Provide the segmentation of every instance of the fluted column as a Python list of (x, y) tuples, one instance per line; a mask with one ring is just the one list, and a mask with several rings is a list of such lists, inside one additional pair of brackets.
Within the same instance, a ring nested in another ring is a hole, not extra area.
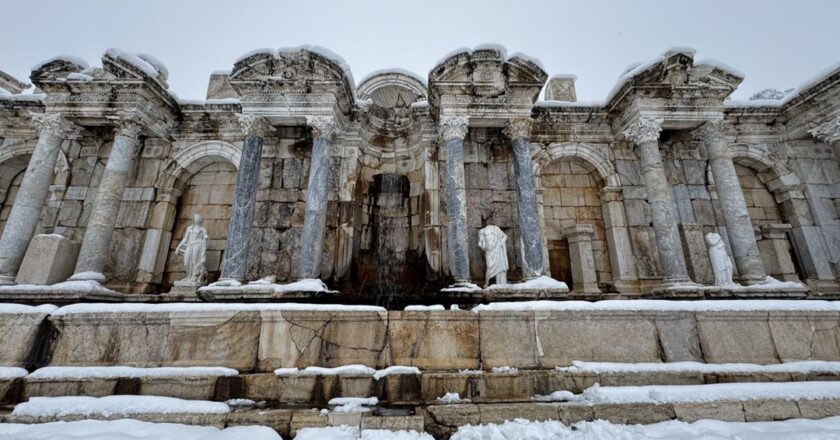
[(659, 138), (662, 120), (643, 117), (624, 132), (625, 137), (635, 144), (640, 158), (642, 172), (651, 209), (651, 218), (663, 273), (663, 282), (667, 284), (686, 282), (690, 281), (687, 270), (682, 246), (673, 209), (672, 194), (668, 184), (659, 150)]
[(335, 133), (336, 129), (334, 117), (307, 117), (307, 124), (312, 127), (313, 139), (313, 145), (310, 162), (309, 178), (307, 187), (304, 226), (301, 238), (299, 273), (299, 278), (320, 278), (321, 264), (326, 223), (326, 214), (329, 188), (330, 166), (330, 146), (332, 137)]
[(77, 130), (76, 126), (57, 114), (49, 114), (33, 113), (31, 117), (37, 128), (39, 139), (30, 159), (16, 196), (0, 241), (0, 284), (12, 284), (34, 233), (51, 184), (54, 178), (54, 170), (61, 145), (68, 135)]
[(249, 114), (237, 114), (241, 130), (245, 136), (237, 176), (237, 181), (232, 202), (228, 233), (220, 277), (222, 279), (244, 280), (247, 266), (247, 258), (250, 245), (250, 239), (256, 202), (256, 196), (260, 178), (260, 166), (263, 141), (263, 135), (274, 129), (261, 117)]
[(740, 280), (747, 284), (756, 284), (765, 280), (766, 274), (756, 240), (753, 227), (733, 162), (726, 145), (722, 121), (711, 121), (706, 123), (699, 129), (695, 133), (705, 144), (720, 206)]
[(109, 252), (112, 237), (126, 182), (138, 144), (142, 128), (138, 123), (128, 119), (116, 121), (116, 132), (111, 151), (101, 178), (84, 236), (74, 274), (70, 279), (77, 280), (91, 279), (101, 281), (102, 276)]
[(517, 201), (519, 228), (524, 266), (523, 265), (523, 276), (526, 280), (541, 276), (544, 272), (545, 266), (543, 257), (542, 234), (540, 225), (536, 191), (530, 151), (530, 134), (532, 122), (530, 118), (509, 120), (505, 128), (505, 133), (512, 141)]
[(449, 117), (442, 118), (440, 125), (440, 133), (445, 145), (446, 155), (445, 183), (446, 189), (447, 239), (448, 243), (450, 272), (456, 283), (465, 283), (470, 282), (468, 237), (467, 226), (465, 173), (463, 159), (463, 142), (468, 130), (468, 117)]

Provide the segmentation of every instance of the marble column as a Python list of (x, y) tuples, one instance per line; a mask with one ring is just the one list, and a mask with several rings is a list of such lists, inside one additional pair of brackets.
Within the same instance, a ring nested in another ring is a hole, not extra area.
[(264, 133), (273, 130), (263, 117), (248, 114), (237, 115), (244, 137), (239, 167), (237, 171), (237, 180), (232, 201), (229, 227), (221, 270), (220, 279), (244, 281), (247, 265), (247, 258), (250, 246), (250, 239), (256, 202), (256, 196), (260, 178), (260, 167)]
[(331, 117), (307, 117), (307, 124), (312, 127), (313, 145), (310, 162), (309, 177), (306, 195), (306, 201), (304, 223), (300, 244), (299, 278), (320, 278), (323, 249), (323, 243), (325, 232), (328, 200), (330, 171), (330, 151), (331, 140), (336, 131), (335, 120)]
[(443, 117), (440, 123), (440, 134), (444, 142), (446, 152), (445, 185), (447, 224), (448, 260), (450, 273), (456, 283), (468, 283), (470, 279), (470, 272), (466, 205), (466, 188), (465, 179), (463, 142), (468, 130), (469, 117), (457, 116)]
[(618, 291), (633, 290), (638, 279), (634, 261), (623, 201), (620, 187), (604, 187), (599, 192), (602, 216), (604, 221), (606, 238), (612, 272), (612, 280)]
[(121, 119), (116, 122), (116, 132), (109, 157), (102, 175), (86, 228), (72, 280), (92, 280), (103, 281), (102, 275), (109, 253), (112, 237), (126, 182), (139, 141), (142, 128), (138, 123), (129, 119)]
[(694, 132), (705, 144), (720, 206), (740, 280), (746, 284), (755, 284), (765, 281), (766, 275), (757, 244), (753, 227), (734, 165), (726, 144), (722, 121), (710, 121)]
[(39, 139), (30, 159), (16, 196), (0, 241), (0, 284), (13, 284), (15, 278), (38, 223), (40, 215), (54, 177), (54, 171), (61, 145), (68, 135), (78, 128), (58, 114), (49, 114), (33, 113), (32, 118), (38, 131)]
[(568, 242), (571, 262), (573, 288), (572, 293), (591, 295), (601, 293), (597, 283), (597, 274), (592, 249), (592, 240), (594, 236), (594, 227), (590, 224), (579, 224), (569, 226), (563, 229), (563, 233)]
[(536, 191), (530, 151), (530, 131), (532, 122), (530, 118), (510, 119), (505, 128), (505, 133), (512, 141), (518, 214), (519, 230), (521, 239), (523, 267), (523, 276), (525, 280), (536, 278), (544, 273), (543, 245)]
[(678, 230), (672, 200), (672, 193), (667, 180), (659, 150), (659, 138), (662, 120), (643, 117), (624, 132), (624, 136), (635, 144), (640, 158), (642, 173), (651, 209), (651, 217), (656, 243), (663, 272), (663, 284), (673, 284), (690, 282), (686, 266), (683, 249)]

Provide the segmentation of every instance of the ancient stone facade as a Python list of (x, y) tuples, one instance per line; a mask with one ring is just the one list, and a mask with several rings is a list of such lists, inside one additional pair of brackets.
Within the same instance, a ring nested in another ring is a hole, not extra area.
[[(13, 282), (35, 233), (58, 233), (81, 245), (73, 279), (94, 279), (102, 272), (107, 287), (126, 293), (166, 293), (185, 271), (174, 251), (194, 213), (202, 214), (209, 236), (207, 258), (208, 282), (224, 277), (247, 282), (273, 275), (280, 282), (319, 277), (344, 294), (369, 295), (387, 303), (396, 295), (422, 295), (453, 283), (483, 280), (485, 269), (477, 231), (495, 224), (508, 236), (509, 281), (516, 282), (546, 275), (568, 282), (573, 294), (637, 297), (675, 286), (704, 286), (715, 282), (703, 236), (714, 231), (725, 240), (738, 284), (761, 284), (766, 276), (805, 283), (813, 296), (840, 294), (840, 67), (799, 89), (783, 101), (738, 103), (727, 100), (743, 78), (723, 65), (696, 63), (690, 51), (672, 51), (625, 74), (603, 102), (575, 103), (574, 78), (567, 75), (551, 79), (533, 59), (489, 46), (450, 55), (422, 78), (399, 71), (376, 72), (356, 85), (344, 60), (324, 49), (309, 47), (251, 52), (235, 61), (230, 71), (212, 74), (205, 102), (181, 101), (168, 89), (166, 68), (151, 57), (109, 50), (96, 68), (62, 56), (38, 65), (31, 75), (37, 94), (0, 94), (0, 281)], [(561, 100), (538, 100), (547, 82), (547, 97)]]

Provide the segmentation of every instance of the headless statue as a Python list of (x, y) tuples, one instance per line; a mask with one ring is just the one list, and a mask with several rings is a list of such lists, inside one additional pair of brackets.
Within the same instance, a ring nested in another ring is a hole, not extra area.
[(485, 288), (489, 285), (490, 279), (495, 277), (496, 284), (507, 284), (506, 273), (509, 268), (506, 247), (507, 236), (500, 228), (494, 225), (489, 225), (479, 230), (479, 246), (484, 252), (486, 265)]

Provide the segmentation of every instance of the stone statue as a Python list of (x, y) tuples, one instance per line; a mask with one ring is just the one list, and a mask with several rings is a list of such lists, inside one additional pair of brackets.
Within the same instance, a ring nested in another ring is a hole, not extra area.
[(485, 288), (489, 285), (490, 279), (495, 277), (497, 284), (507, 284), (506, 273), (509, 268), (507, 257), (506, 246), (507, 236), (500, 228), (494, 225), (489, 225), (479, 230), (479, 247), (484, 251), (486, 264)]
[(203, 225), (203, 218), (198, 214), (194, 214), (194, 223), (188, 227), (182, 240), (176, 248), (176, 254), (183, 254), (183, 260), (186, 271), (186, 277), (175, 284), (188, 285), (203, 285), (206, 281), (207, 272), (206, 267), (206, 255), (208, 239), (208, 234), (206, 229)]
[(708, 247), (708, 251), (714, 275), (716, 286), (725, 286), (734, 284), (732, 279), (733, 275), (733, 265), (726, 251), (725, 244), (719, 234), (715, 233), (709, 233), (704, 236)]

